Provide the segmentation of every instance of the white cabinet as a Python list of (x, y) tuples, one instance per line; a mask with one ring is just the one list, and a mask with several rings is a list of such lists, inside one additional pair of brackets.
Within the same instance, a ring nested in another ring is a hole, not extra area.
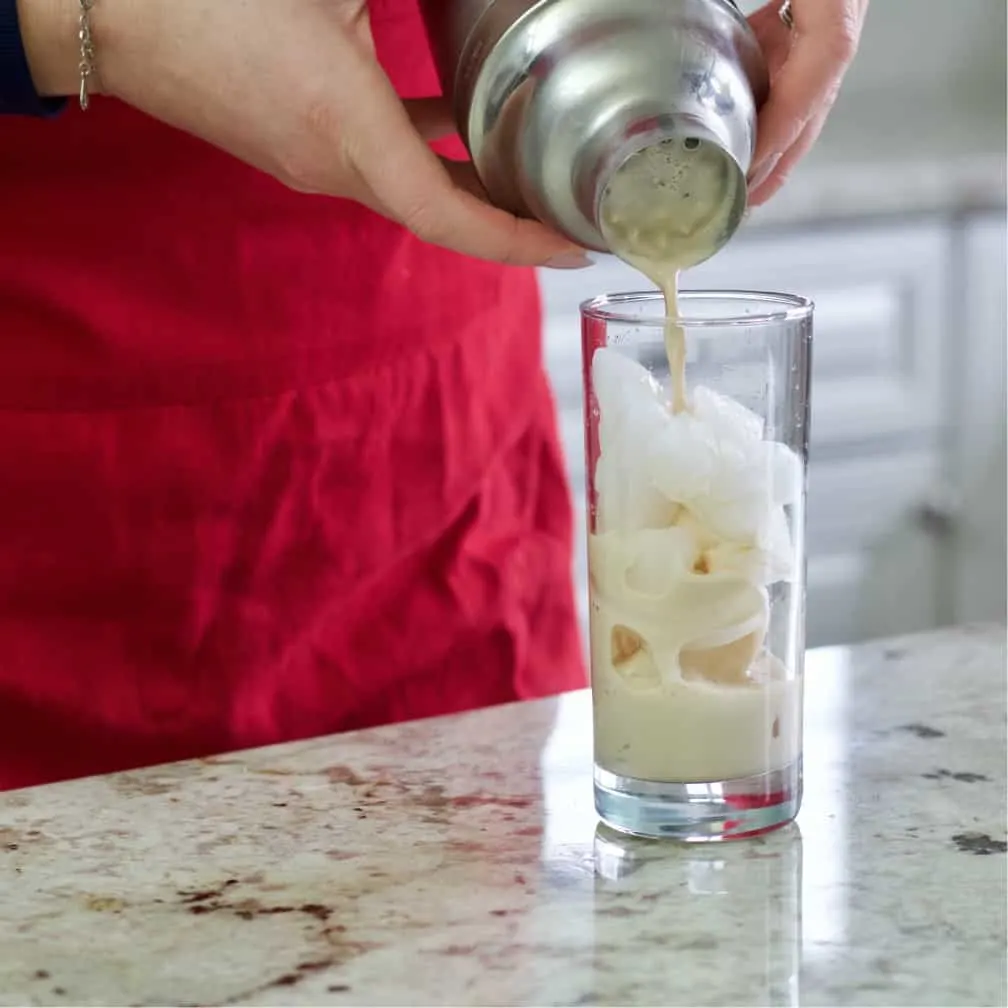
[[(955, 438), (956, 404), (972, 401), (975, 387), (983, 387), (984, 414), (972, 422), (988, 430), (997, 414), (1004, 433), (1004, 225), (982, 220), (961, 235), (963, 225), (937, 218), (895, 226), (891, 224), (778, 233), (742, 232), (721, 254), (684, 277), (683, 287), (787, 291), (809, 295), (816, 301), (808, 512), (808, 641), (813, 646), (932, 626), (961, 614), (962, 607), (950, 606), (947, 595), (962, 595), (982, 547), (975, 531), (960, 537), (973, 543), (972, 554), (956, 566), (961, 584), (950, 588), (946, 571), (950, 560), (940, 505), (950, 479), (949, 444)], [(579, 302), (596, 294), (649, 286), (637, 272), (608, 257), (591, 270), (543, 273), (545, 355), (556, 391), (579, 523), (577, 574), (582, 605), (586, 596), (583, 538), (584, 482)], [(949, 370), (949, 354), (966, 341), (974, 349), (958, 372)], [(987, 516), (972, 518), (972, 527), (992, 523)], [(978, 593), (989, 597), (991, 573)]]
[(937, 428), (941, 417), (941, 345), (947, 318), (946, 278), (949, 271), (950, 241), (945, 227), (930, 223), (911, 226), (832, 230), (773, 237), (741, 236), (725, 252), (684, 276), (683, 286), (714, 288), (737, 286), (759, 290), (781, 290), (810, 296), (816, 303), (813, 358), (812, 445), (813, 455), (850, 454), (857, 444), (918, 438)]
[(963, 264), (961, 306), (950, 324), (952, 334), (946, 364), (959, 392), (953, 406), (956, 421), (953, 439), (954, 449), (947, 478), (950, 487), (959, 488), (950, 500), (951, 522), (942, 526), (946, 548), (950, 555), (948, 585), (952, 596), (944, 600), (949, 622), (1006, 619), (1006, 334), (1008, 315), (1006, 308), (1006, 227), (1004, 215), (991, 215), (967, 221), (960, 236)]

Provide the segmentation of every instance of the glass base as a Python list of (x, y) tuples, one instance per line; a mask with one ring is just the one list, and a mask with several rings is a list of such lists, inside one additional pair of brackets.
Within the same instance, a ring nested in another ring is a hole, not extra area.
[(632, 835), (692, 842), (716, 841), (749, 837), (780, 827), (794, 819), (800, 806), (802, 791), (802, 765), (800, 758), (785, 768), (743, 778), (715, 782), (679, 783), (649, 781), (613, 774), (596, 764), (594, 772), (595, 808), (602, 820), (613, 829)]

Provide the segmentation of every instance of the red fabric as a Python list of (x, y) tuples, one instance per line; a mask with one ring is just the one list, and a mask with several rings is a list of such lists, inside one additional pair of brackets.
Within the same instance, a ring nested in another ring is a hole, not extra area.
[[(0, 698), (0, 789), (531, 697), (584, 684), (570, 579), (571, 524), (549, 390), (540, 365), (538, 298), (532, 273), (483, 264), (422, 245), (402, 230), (349, 203), (297, 194), (205, 145), (113, 102), (97, 100), (89, 113), (70, 112), (55, 123), (0, 121)], [(387, 0), (372, 9), (378, 51), (403, 95), (429, 95), (437, 89), (412, 0)]]

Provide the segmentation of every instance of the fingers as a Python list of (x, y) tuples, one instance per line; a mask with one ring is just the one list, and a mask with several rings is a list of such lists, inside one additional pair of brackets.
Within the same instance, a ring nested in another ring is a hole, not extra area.
[[(791, 156), (792, 149), (802, 141), (804, 153), (815, 139), (836, 97), (843, 75), (855, 52), (864, 11), (864, 0), (793, 0), (794, 24), (793, 39), (784, 42), (780, 32), (791, 35), (778, 19), (779, 27), (772, 27), (769, 6), (754, 14), (754, 30), (759, 29), (762, 44), (768, 45), (772, 56), (779, 58), (787, 43), (787, 54), (772, 79), (771, 94), (760, 114), (757, 146), (750, 175), (753, 191), (762, 195), (769, 180), (781, 176), (798, 158)], [(809, 133), (806, 128), (818, 121), (818, 126)], [(772, 9), (776, 18), (776, 2)]]
[(773, 0), (752, 14), (748, 19), (750, 25), (759, 43), (772, 79), (774, 79), (788, 56), (793, 39), (792, 33), (782, 21), (779, 15), (779, 0)]
[[(579, 269), (592, 265), (592, 261), (581, 247), (572, 244), (538, 222), (506, 216), (518, 223), (520, 231), (517, 237), (523, 242), (527, 239), (538, 241), (543, 237), (548, 241), (549, 257), (544, 260), (537, 259), (530, 265), (544, 265), (551, 268), (564, 269)], [(489, 203), (485, 190), (471, 162), (442, 159), (443, 166), (450, 176), (456, 188), (472, 196), (485, 206)], [(521, 261), (511, 257), (499, 261), (512, 262)]]
[(470, 163), (444, 160), (440, 165), (447, 184), (439, 194), (432, 216), (402, 222), (424, 240), (479, 258), (515, 265), (534, 266), (542, 265), (571, 268), (590, 265), (582, 250), (537, 221), (518, 218), (489, 204), (473, 168)]
[(775, 156), (781, 156), (795, 144), (810, 119), (825, 106), (832, 105), (843, 68), (824, 58), (820, 48), (821, 43), (814, 37), (799, 37), (795, 41), (789, 55), (773, 83), (770, 96), (760, 113), (757, 149), (754, 158), (754, 177), (762, 163)]
[(441, 162), (413, 126), (414, 116), (429, 133), (445, 126), (444, 110), (432, 104), (411, 103), (407, 110), (382, 74), (375, 74), (366, 110), (349, 118), (345, 145), (349, 157), (368, 192), (358, 198), (379, 212), (399, 222), (423, 240), (478, 258), (518, 265), (543, 265), (559, 259), (564, 263), (581, 252), (567, 240), (536, 222), (520, 219), (481, 200), (471, 167), (457, 162)]
[(753, 208), (764, 204), (782, 188), (796, 165), (808, 152), (814, 144), (820, 133), (828, 116), (828, 108), (817, 115), (808, 123), (797, 141), (779, 160), (770, 165), (769, 170), (761, 179), (755, 179), (749, 190), (748, 205)]

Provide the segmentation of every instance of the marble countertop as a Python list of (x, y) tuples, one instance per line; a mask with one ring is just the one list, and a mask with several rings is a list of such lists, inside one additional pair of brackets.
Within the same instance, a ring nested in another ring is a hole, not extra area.
[(1006, 869), (1005, 631), (976, 627), (843, 649), (810, 652), (807, 668), (806, 800), (797, 825), (759, 839), (698, 847), (628, 840), (598, 827), (591, 807), (589, 698), (586, 694), (0, 795), (0, 1003), (7, 1005), (614, 1004), (1005, 1005)]

